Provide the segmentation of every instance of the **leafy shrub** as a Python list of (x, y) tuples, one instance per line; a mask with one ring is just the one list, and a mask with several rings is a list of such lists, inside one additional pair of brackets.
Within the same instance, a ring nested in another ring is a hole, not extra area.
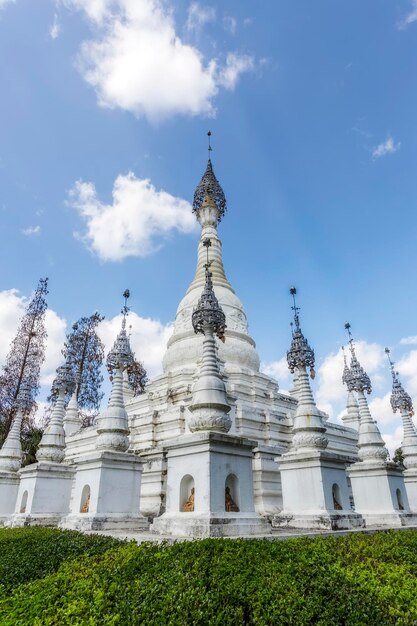
[[(63, 562), (58, 571), (15, 587), (9, 598), (4, 597), (0, 604), (0, 625), (7, 626), (87, 625), (92, 626), (167, 625), (174, 626), (307, 625), (408, 625), (417, 622), (417, 531), (397, 531), (371, 534), (356, 533), (341, 537), (298, 538), (284, 541), (252, 540), (205, 540), (168, 545), (146, 544), (119, 544), (104, 552), (99, 549), (75, 560)], [(104, 538), (96, 536), (91, 540), (99, 542)]]
[(37, 578), (42, 578), (48, 574), (57, 570), (61, 563), (85, 555), (93, 555), (100, 554), (112, 547), (122, 543), (110, 537), (89, 535), (71, 531), (61, 531), (56, 529), (42, 528), (28, 528), (8, 529), (0, 528), (0, 597), (14, 587)]

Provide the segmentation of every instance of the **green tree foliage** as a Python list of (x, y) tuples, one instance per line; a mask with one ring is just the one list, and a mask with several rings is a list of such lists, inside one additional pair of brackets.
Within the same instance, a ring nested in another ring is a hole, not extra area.
[(30, 421), (36, 410), (37, 406), (35, 400), (39, 390), (40, 369), (45, 357), (45, 345), (47, 334), (45, 327), (45, 315), (47, 307), (46, 298), (48, 291), (48, 278), (39, 280), (40, 281), (21, 321), (16, 336), (13, 340), (0, 376), (0, 420), (2, 426), (0, 435), (4, 438), (7, 434), (14, 416), (14, 403), (23, 384), (30, 389), (30, 396), (26, 410), (26, 420)]
[(28, 423), (23, 425), (21, 436), (21, 440), (23, 456), (22, 466), (24, 466), (36, 463), (36, 454), (44, 429), (32, 423)]
[[(73, 324), (71, 331), (67, 336), (62, 353), (66, 362), (72, 369), (77, 388), (77, 399), (81, 417), (85, 426), (93, 422), (99, 411), (100, 403), (104, 394), (100, 390), (103, 379), (101, 369), (104, 357), (104, 346), (97, 333), (97, 327), (104, 317), (97, 312), (88, 317), (82, 317)], [(48, 401), (53, 401), (58, 393), (57, 384), (55, 379)]]
[(394, 453), (393, 461), (397, 463), (401, 466), (404, 467), (404, 458), (403, 451), (401, 447), (400, 447), (396, 449)]

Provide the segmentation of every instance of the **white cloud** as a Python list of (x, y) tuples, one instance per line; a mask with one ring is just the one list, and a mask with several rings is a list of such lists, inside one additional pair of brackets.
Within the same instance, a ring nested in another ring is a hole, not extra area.
[(26, 236), (35, 236), (39, 235), (41, 231), (41, 227), (39, 225), (32, 227), (28, 227), (24, 229), (21, 229), (21, 233)]
[(261, 363), (261, 371), (265, 374), (273, 378), (281, 384), (284, 380), (286, 384), (292, 380), (292, 376), (288, 368), (287, 360), (285, 356), (280, 359), (276, 361), (267, 363)]
[[(173, 331), (173, 324), (164, 325), (157, 320), (141, 317), (132, 311), (128, 316), (127, 325), (131, 327), (130, 343), (137, 359), (143, 363), (149, 377), (151, 378), (161, 373), (162, 369), (162, 359), (166, 349), (166, 344)], [(112, 347), (117, 335), (120, 331), (122, 316), (119, 315), (109, 320), (105, 320), (98, 326), (98, 333), (105, 345), (106, 353)]]
[(396, 451), (401, 445), (402, 440), (403, 436), (403, 430), (401, 425), (398, 425), (394, 432), (390, 433), (382, 433), (382, 435), (390, 454), (392, 460)]
[(119, 261), (129, 256), (145, 256), (151, 254), (171, 232), (191, 233), (196, 227), (196, 221), (189, 203), (164, 191), (157, 191), (148, 179), (139, 179), (131, 172), (126, 175), (120, 175), (115, 179), (112, 195), (113, 199), (112, 204), (105, 204), (98, 199), (94, 184), (90, 182), (77, 181), (69, 193), (69, 204), (77, 209), (86, 224), (86, 232), (82, 235), (76, 235), (96, 254), (104, 261)]
[[(327, 412), (332, 417), (340, 412), (336, 410), (339, 404), (345, 401), (347, 396), (347, 390), (342, 381), (342, 375), (344, 366), (343, 353), (341, 347), (337, 353), (331, 353), (327, 355), (318, 370), (317, 375), (318, 388), (316, 394), (316, 400), (319, 408)], [(362, 340), (355, 342), (356, 355), (362, 366), (372, 378), (372, 381), (375, 387), (381, 379), (378, 375), (378, 370), (385, 361), (384, 348), (378, 344), (374, 343), (369, 343)]]
[(216, 11), (214, 7), (203, 5), (197, 2), (192, 2), (189, 6), (186, 26), (188, 31), (195, 31), (197, 32), (206, 24), (214, 21), (216, 17)]
[(41, 369), (41, 377), (40, 381), (41, 385), (50, 388), (56, 375), (56, 368), (63, 363), (63, 357), (61, 352), (64, 346), (67, 324), (65, 319), (60, 317), (55, 311), (48, 309), (45, 316), (45, 325), (48, 335), (45, 353), (45, 360)]
[(16, 1), (14, 0), (0, 0), (0, 9), (4, 8), (7, 4), (13, 3)]
[(395, 143), (393, 138), (389, 135), (385, 141), (380, 143), (372, 149), (372, 157), (374, 160), (396, 152), (400, 149), (401, 143), (399, 142)]
[(235, 17), (231, 16), (225, 16), (222, 21), (223, 23), (223, 27), (229, 32), (233, 35), (237, 34), (236, 33), (237, 27), (237, 21)]
[(15, 335), (21, 318), (23, 316), (27, 302), (24, 297), (20, 296), (18, 290), (14, 289), (3, 291), (0, 292), (0, 326), (1, 330), (0, 337), (0, 367), (4, 364), (11, 342)]
[(369, 402), (369, 406), (371, 414), (381, 428), (381, 424), (389, 424), (395, 422), (399, 420), (398, 414), (394, 414), (390, 404), (391, 390), (382, 397), (378, 397), (372, 398)]
[[(220, 87), (233, 90), (240, 74), (252, 68), (253, 58), (235, 54), (227, 61), (225, 68), (214, 58), (205, 61), (197, 48), (183, 42), (176, 32), (171, 8), (160, 0), (64, 0), (65, 6), (83, 12), (92, 27), (94, 38), (83, 43), (79, 59), (79, 68), (85, 80), (96, 90), (98, 101), (101, 106), (112, 108), (118, 107), (155, 121), (179, 114), (213, 116), (215, 111), (213, 101)], [(196, 7), (192, 23), (199, 19), (208, 21), (210, 13), (200, 5), (193, 3)]]
[(232, 90), (234, 89), (241, 74), (250, 71), (254, 70), (254, 58), (248, 55), (241, 55), (234, 53), (228, 53), (226, 60), (226, 66), (220, 71), (219, 78), (219, 83), (227, 89)]
[(417, 335), (413, 336), (409, 336), (400, 340), (400, 344), (403, 345), (417, 345)]
[(58, 38), (61, 33), (62, 29), (58, 19), (58, 16), (55, 12), (53, 22), (50, 27), (49, 31), (50, 37), (54, 40)]
[(409, 13), (402, 20), (398, 22), (397, 26), (400, 30), (404, 29), (409, 25), (414, 22), (417, 21), (417, 0), (411, 0), (411, 9)]
[[(417, 350), (412, 350), (406, 354), (395, 364), (395, 368), (399, 371), (400, 376), (406, 379), (404, 382), (404, 386), (410, 395), (417, 396)], [(416, 408), (417, 408), (417, 404), (415, 403)]]

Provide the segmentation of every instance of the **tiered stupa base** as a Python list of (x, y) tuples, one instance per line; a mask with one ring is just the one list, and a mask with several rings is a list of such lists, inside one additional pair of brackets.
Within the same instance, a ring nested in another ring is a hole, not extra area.
[(125, 452), (105, 451), (96, 451), (91, 454), (82, 458), (77, 462), (70, 503), (70, 512), (60, 523), (61, 528), (85, 531), (90, 530), (129, 530), (134, 531), (147, 529), (149, 525), (147, 519), (142, 516), (139, 511), (142, 463), (140, 459), (131, 454)]
[(405, 487), (410, 508), (411, 512), (417, 513), (417, 468), (409, 468), (411, 469), (406, 469), (403, 473)]
[(394, 463), (384, 463), (368, 461), (354, 463), (348, 468), (347, 472), (351, 482), (356, 511), (360, 513), (365, 520), (367, 527), (390, 527), (413, 526), (417, 524), (417, 514), (411, 513), (402, 472)]
[(283, 492), (284, 510), (272, 518), (272, 528), (314, 529), (319, 530), (345, 530), (361, 528), (365, 525), (362, 516), (350, 509), (350, 495), (345, 472), (346, 459), (340, 455), (324, 451), (302, 451), (288, 453), (277, 459), (281, 473), (282, 488)]
[(70, 466), (58, 463), (51, 463), (41, 462), (23, 468), (19, 471), (20, 477), (20, 484), (17, 497), (15, 513), (10, 519), (8, 525), (15, 527), (26, 526), (57, 526), (63, 516), (67, 514), (71, 491), (74, 469)]
[(167, 504), (166, 513), (152, 522), (151, 530), (158, 534), (189, 537), (222, 537), (264, 535), (271, 532), (269, 523), (254, 511), (252, 464), (252, 450), (256, 443), (243, 438), (216, 432), (197, 432), (171, 441), (167, 447)]
[(19, 486), (20, 481), (20, 477), (17, 473), (0, 471), (0, 526), (3, 526), (9, 520), (10, 516), (14, 513), (15, 509)]

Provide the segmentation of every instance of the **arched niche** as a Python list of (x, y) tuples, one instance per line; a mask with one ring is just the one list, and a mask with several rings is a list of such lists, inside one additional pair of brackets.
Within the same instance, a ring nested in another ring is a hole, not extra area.
[(28, 492), (29, 491), (25, 490), (22, 496), (19, 513), (26, 513), (27, 504), (28, 496)]
[(398, 487), (396, 490), (397, 508), (400, 510), (404, 510), (404, 504), (401, 490)]
[(342, 510), (343, 508), (341, 494), (340, 488), (338, 484), (334, 483), (332, 486), (332, 490), (333, 508), (336, 510)]
[(195, 509), (195, 487), (194, 478), (190, 475), (186, 474), (181, 480), (180, 486), (179, 501), (179, 510), (182, 512), (193, 512)]
[(239, 485), (239, 481), (238, 477), (234, 474), (229, 474), (226, 479), (225, 484), (225, 512), (240, 512), (240, 500)]
[(83, 488), (81, 497), (80, 506), (80, 513), (87, 513), (89, 512), (90, 502), (91, 491), (89, 485), (85, 485)]

